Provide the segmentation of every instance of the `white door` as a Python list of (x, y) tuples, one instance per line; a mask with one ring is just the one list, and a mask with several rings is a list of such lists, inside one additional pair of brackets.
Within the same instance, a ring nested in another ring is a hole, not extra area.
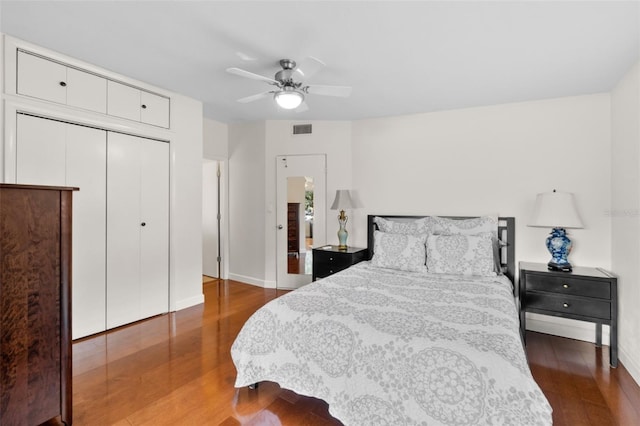
[(277, 260), (277, 287), (288, 289), (298, 288), (312, 281), (312, 247), (323, 246), (326, 242), (326, 155), (291, 155), (277, 157), (277, 232), (276, 236)]
[(80, 187), (73, 195), (72, 266), (72, 338), (76, 339), (105, 330), (105, 299), (106, 189), (106, 131), (20, 114), (17, 117), (17, 183)]
[(168, 311), (168, 272), (169, 256), (168, 251), (169, 221), (169, 144), (117, 133), (109, 133), (108, 139), (107, 184), (107, 328), (115, 327)]

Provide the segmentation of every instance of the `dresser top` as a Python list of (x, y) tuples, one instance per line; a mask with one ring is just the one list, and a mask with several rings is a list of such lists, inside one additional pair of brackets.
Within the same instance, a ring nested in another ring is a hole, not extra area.
[(63, 190), (72, 191), (77, 191), (80, 189), (76, 187), (50, 186), (36, 185), (14, 184), (0, 183), (0, 188), (5, 189), (24, 189), (47, 190), (55, 190), (59, 191)]
[(582, 267), (578, 266), (573, 268), (572, 272), (554, 271), (548, 270), (547, 264), (530, 262), (519, 262), (519, 266), (521, 270), (524, 270), (536, 272), (545, 272), (556, 276), (569, 277), (573, 276), (580, 277), (578, 276), (601, 278), (613, 278), (616, 276), (603, 269), (591, 267)]
[(331, 252), (350, 253), (354, 253), (367, 249), (363, 248), (349, 246), (345, 249), (339, 249), (339, 246), (333, 245), (327, 245), (319, 247), (312, 249), (315, 250)]

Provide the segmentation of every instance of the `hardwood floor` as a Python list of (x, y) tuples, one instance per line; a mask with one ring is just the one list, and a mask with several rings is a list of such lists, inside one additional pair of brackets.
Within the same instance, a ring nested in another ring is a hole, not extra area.
[[(232, 281), (223, 281), (219, 299), (216, 281), (203, 284), (206, 304), (154, 318), (76, 342), (73, 346), (73, 369), (74, 425), (81, 425), (319, 425), (341, 425), (328, 414), (327, 404), (320, 400), (299, 396), (272, 383), (264, 383), (255, 391), (234, 388), (235, 370), (230, 357), (230, 346), (246, 319), (261, 305), (285, 292), (271, 289), (264, 289)], [(588, 343), (535, 333), (529, 333), (527, 350), (533, 374), (554, 408), (554, 425), (640, 425), (640, 389), (622, 365), (616, 369), (608, 368), (608, 352)]]

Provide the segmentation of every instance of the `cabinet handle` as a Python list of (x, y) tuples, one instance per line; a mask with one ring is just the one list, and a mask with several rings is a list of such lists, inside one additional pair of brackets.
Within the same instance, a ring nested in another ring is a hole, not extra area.
[(66, 87), (67, 86), (66, 82), (62, 81), (58, 83), (60, 84), (59, 85), (63, 87)]
[(563, 288), (568, 289), (569, 287), (569, 285), (567, 284), (563, 284)]
[(142, 227), (146, 226), (146, 222), (142, 222), (141, 225)]
[(333, 257), (330, 257), (329, 260), (332, 261), (333, 261)]
[(563, 307), (566, 308), (570, 307), (569, 306), (569, 304), (565, 302), (564, 304), (563, 302)]
[(146, 109), (148, 107), (144, 104), (142, 105), (141, 106), (142, 109)]

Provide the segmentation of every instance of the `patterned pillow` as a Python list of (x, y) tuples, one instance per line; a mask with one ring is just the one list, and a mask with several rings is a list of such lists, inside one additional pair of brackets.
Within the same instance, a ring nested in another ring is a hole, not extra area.
[(498, 236), (498, 218), (496, 214), (491, 216), (483, 216), (475, 218), (465, 219), (450, 219), (436, 216), (432, 217), (433, 223), (433, 234), (438, 234), (453, 235), (457, 234), (468, 235), (475, 235), (481, 233), (491, 233), (493, 237), (497, 240)]
[(374, 254), (372, 258), (371, 264), (378, 267), (402, 270), (403, 271), (426, 272), (425, 259), (426, 254), (425, 249), (426, 233), (420, 236), (388, 233), (378, 231), (374, 231)]
[(379, 217), (375, 217), (373, 221), (377, 224), (380, 231), (387, 233), (410, 235), (418, 236), (431, 233), (432, 223), (432, 217), (426, 217), (414, 220), (390, 220)]
[(495, 276), (494, 265), (494, 246), (492, 233), (482, 233), (475, 235), (429, 235), (426, 245), (427, 249), (427, 271), (433, 273), (443, 273), (471, 275)]

